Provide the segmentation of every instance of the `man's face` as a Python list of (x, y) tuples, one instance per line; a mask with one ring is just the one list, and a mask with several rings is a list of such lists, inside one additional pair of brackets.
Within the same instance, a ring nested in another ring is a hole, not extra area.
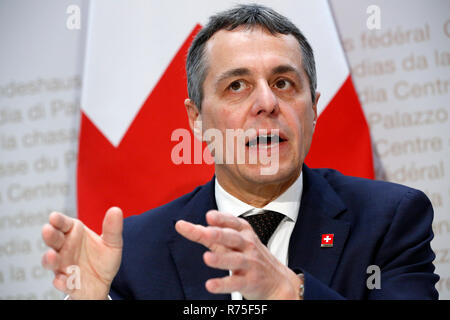
[(265, 129), (269, 135), (274, 128), (279, 130), (280, 141), (279, 145), (265, 146), (272, 158), (277, 151), (278, 171), (269, 175), (261, 175), (261, 163), (253, 164), (248, 163), (248, 155), (252, 152), (257, 152), (258, 148), (246, 146), (246, 160), (245, 164), (227, 163), (216, 165), (216, 173), (223, 172), (232, 180), (256, 183), (278, 183), (297, 176), (301, 170), (301, 166), (310, 146), (313, 130), (313, 121), (317, 118), (316, 105), (311, 99), (308, 77), (303, 69), (301, 52), (298, 41), (291, 35), (273, 35), (260, 28), (247, 29), (239, 28), (232, 31), (220, 30), (206, 43), (205, 54), (208, 67), (206, 78), (203, 85), (204, 95), (201, 112), (202, 126), (203, 131), (212, 128), (220, 130), (225, 138), (227, 129), (254, 129), (258, 132)]

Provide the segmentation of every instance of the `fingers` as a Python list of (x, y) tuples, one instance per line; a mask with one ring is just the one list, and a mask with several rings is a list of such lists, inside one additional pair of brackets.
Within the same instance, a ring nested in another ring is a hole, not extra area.
[(63, 232), (57, 229), (53, 226), (49, 224), (45, 224), (42, 229), (42, 237), (47, 246), (48, 246), (58, 251), (60, 250), (64, 243), (64, 236)]
[(61, 231), (62, 233), (66, 233), (70, 231), (74, 224), (74, 220), (73, 219), (58, 212), (52, 212), (49, 217), (49, 221), (52, 226), (56, 229)]
[(203, 230), (206, 228), (200, 225), (195, 225), (191, 223), (187, 222), (183, 220), (179, 220), (175, 225), (175, 227), (176, 231), (189, 240), (199, 243), (203, 244), (201, 237), (202, 239)]
[(251, 229), (250, 225), (245, 219), (239, 218), (227, 213), (223, 213), (215, 210), (209, 210), (206, 215), (206, 219), (209, 225), (226, 228), (230, 228), (235, 230), (240, 231), (247, 229)]
[(212, 293), (228, 293), (238, 291), (242, 291), (243, 288), (245, 288), (246, 280), (244, 276), (232, 275), (227, 277), (210, 279), (206, 281), (205, 286), (208, 291)]
[(64, 269), (61, 264), (61, 258), (60, 254), (56, 252), (53, 249), (49, 249), (43, 256), (42, 260), (42, 264), (45, 269), (52, 270), (55, 275), (53, 282), (54, 287), (60, 291), (64, 292), (65, 294), (69, 294), (72, 290), (68, 290), (67, 285), (68, 276), (66, 274)]
[(233, 271), (238, 270), (247, 270), (249, 267), (249, 262), (245, 255), (240, 252), (235, 251), (231, 251), (222, 253), (217, 253), (208, 251), (204, 253), (203, 257), (206, 264), (211, 267), (224, 270), (229, 270)]
[(53, 282), (53, 284), (56, 289), (67, 294), (69, 293), (69, 290), (67, 290), (67, 280), (68, 276), (63, 273), (56, 273)]
[(56, 271), (59, 267), (60, 266), (61, 258), (59, 254), (55, 251), (52, 249), (50, 249), (43, 255), (42, 260), (42, 264), (45, 269)]
[(229, 228), (207, 227), (197, 225), (181, 220), (175, 224), (176, 231), (189, 240), (199, 243), (212, 250), (220, 246), (222, 246), (237, 250), (243, 250), (248, 243), (237, 231)]
[(122, 247), (123, 243), (122, 233), (123, 229), (123, 214), (121, 209), (117, 207), (111, 207), (106, 213), (103, 221), (102, 238), (106, 244), (111, 247), (120, 248)]

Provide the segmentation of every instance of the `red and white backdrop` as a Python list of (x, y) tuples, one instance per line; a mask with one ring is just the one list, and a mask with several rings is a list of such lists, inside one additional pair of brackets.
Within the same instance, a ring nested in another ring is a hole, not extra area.
[[(183, 102), (187, 95), (184, 65), (187, 49), (193, 37), (213, 13), (231, 7), (237, 1), (155, 1), (133, 0), (59, 1), (43, 0), (38, 5), (25, 0), (0, 3), (0, 42), (7, 50), (0, 53), (0, 241), (0, 299), (15, 298), (55, 299), (61, 297), (51, 286), (52, 274), (40, 268), (40, 256), (45, 249), (40, 238), (40, 229), (50, 210), (58, 210), (79, 218), (95, 231), (100, 232), (101, 221), (107, 208), (113, 205), (122, 207), (126, 216), (137, 214), (167, 202), (208, 181), (213, 176), (214, 168), (205, 164), (174, 164), (171, 159), (172, 148), (179, 142), (170, 140), (174, 130), (188, 127)], [(382, 1), (362, 1), (356, 6), (350, 1), (274, 1), (255, 1), (270, 6), (292, 20), (308, 38), (315, 52), (319, 92), (319, 117), (311, 149), (305, 163), (312, 167), (332, 167), (346, 174), (369, 178), (382, 177), (427, 191), (435, 207), (435, 238), (433, 246), (437, 252), (437, 268), (443, 279), (438, 285), (442, 298), (450, 298), (450, 275), (448, 247), (450, 186), (444, 176), (449, 164), (448, 88), (426, 89), (426, 81), (448, 81), (450, 22), (446, 13), (447, 1), (437, 1), (437, 7), (424, 6), (421, 0), (400, 2), (411, 9), (406, 14), (403, 7)], [(381, 30), (369, 32), (366, 26), (367, 6), (377, 3), (381, 10)], [(415, 127), (404, 125), (407, 112), (428, 114), (432, 119)], [(427, 68), (412, 70), (410, 53), (420, 51), (429, 59)], [(81, 28), (68, 28), (66, 22), (73, 12), (67, 8), (74, 5), (80, 9)], [(390, 34), (399, 34), (395, 39), (410, 39), (384, 46)], [(387, 100), (383, 101), (381, 89), (386, 91)], [(418, 38), (422, 28), (423, 42)]]
[[(103, 215), (108, 206), (116, 205), (124, 209), (125, 215), (136, 214), (166, 202), (192, 190), (196, 186), (209, 180), (213, 173), (213, 166), (194, 164), (175, 165), (171, 160), (171, 150), (177, 142), (171, 142), (171, 133), (178, 128), (187, 128), (187, 118), (183, 103), (187, 96), (186, 77), (184, 66), (186, 53), (194, 35), (214, 12), (231, 7), (235, 1), (206, 1), (178, 2), (176, 10), (170, 1), (163, 4), (137, 0), (131, 6), (129, 1), (96, 1), (91, 3), (90, 10), (81, 105), (82, 113), (78, 165), (78, 213), (80, 218), (99, 232)], [(318, 91), (322, 93), (319, 105), (319, 116), (313, 143), (306, 162), (313, 167), (332, 167), (348, 174), (370, 178), (374, 177), (369, 130), (355, 90), (333, 18), (327, 1), (266, 1), (265, 3), (291, 19), (306, 35), (315, 51), (318, 82)]]

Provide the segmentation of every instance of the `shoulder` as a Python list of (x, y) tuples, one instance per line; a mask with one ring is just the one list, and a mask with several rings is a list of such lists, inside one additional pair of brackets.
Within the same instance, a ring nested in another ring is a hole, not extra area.
[(313, 169), (312, 171), (326, 179), (328, 183), (341, 198), (350, 200), (354, 202), (368, 202), (373, 203), (399, 205), (402, 200), (415, 199), (429, 202), (427, 196), (420, 190), (396, 183), (362, 178), (344, 175), (338, 171), (331, 169)]
[(399, 238), (412, 239), (411, 243), (415, 241), (429, 241), (432, 237), (432, 223), (434, 214), (431, 202), (422, 191), (396, 183), (366, 179), (343, 175), (337, 171), (329, 169), (318, 169), (313, 172), (324, 178), (346, 207), (340, 218), (350, 223), (353, 234), (357, 242), (364, 238), (367, 243), (372, 243), (374, 248), (383, 242), (386, 246), (394, 245)]
[(354, 223), (367, 225), (374, 229), (388, 229), (394, 220), (402, 220), (414, 217), (417, 223), (431, 224), (434, 215), (431, 203), (427, 196), (422, 191), (403, 185), (385, 181), (380, 181), (349, 176), (344, 175), (335, 170), (329, 169), (313, 169), (313, 174), (321, 176), (334, 191), (347, 209), (347, 213), (345, 217)]

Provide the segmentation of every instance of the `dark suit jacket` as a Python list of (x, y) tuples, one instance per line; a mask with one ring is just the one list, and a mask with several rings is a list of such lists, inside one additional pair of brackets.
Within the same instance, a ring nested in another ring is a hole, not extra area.
[[(423, 192), (396, 184), (345, 176), (331, 169), (313, 169), (303, 166), (304, 183), (299, 215), (289, 243), (288, 265), (292, 270), (304, 272), (305, 278), (305, 299), (438, 299), (435, 283), (440, 279), (434, 272), (433, 260), (435, 256), (429, 245), (433, 235), (432, 228), (433, 210), (430, 202)], [(214, 295), (205, 290), (205, 281), (211, 278), (228, 276), (228, 271), (210, 268), (204, 264), (202, 256), (206, 248), (182, 237), (174, 229), (175, 221), (182, 219), (206, 226), (205, 213), (211, 209), (216, 209), (214, 177), (210, 182), (167, 204), (136, 216), (125, 219), (124, 230), (124, 249), (120, 269), (112, 284), (110, 295), (114, 299), (231, 299), (231, 294)], [(373, 272), (367, 273), (368, 265), (377, 265), (381, 272), (381, 289), (368, 289), (366, 282)], [(321, 234), (334, 234), (333, 247), (321, 248)]]

